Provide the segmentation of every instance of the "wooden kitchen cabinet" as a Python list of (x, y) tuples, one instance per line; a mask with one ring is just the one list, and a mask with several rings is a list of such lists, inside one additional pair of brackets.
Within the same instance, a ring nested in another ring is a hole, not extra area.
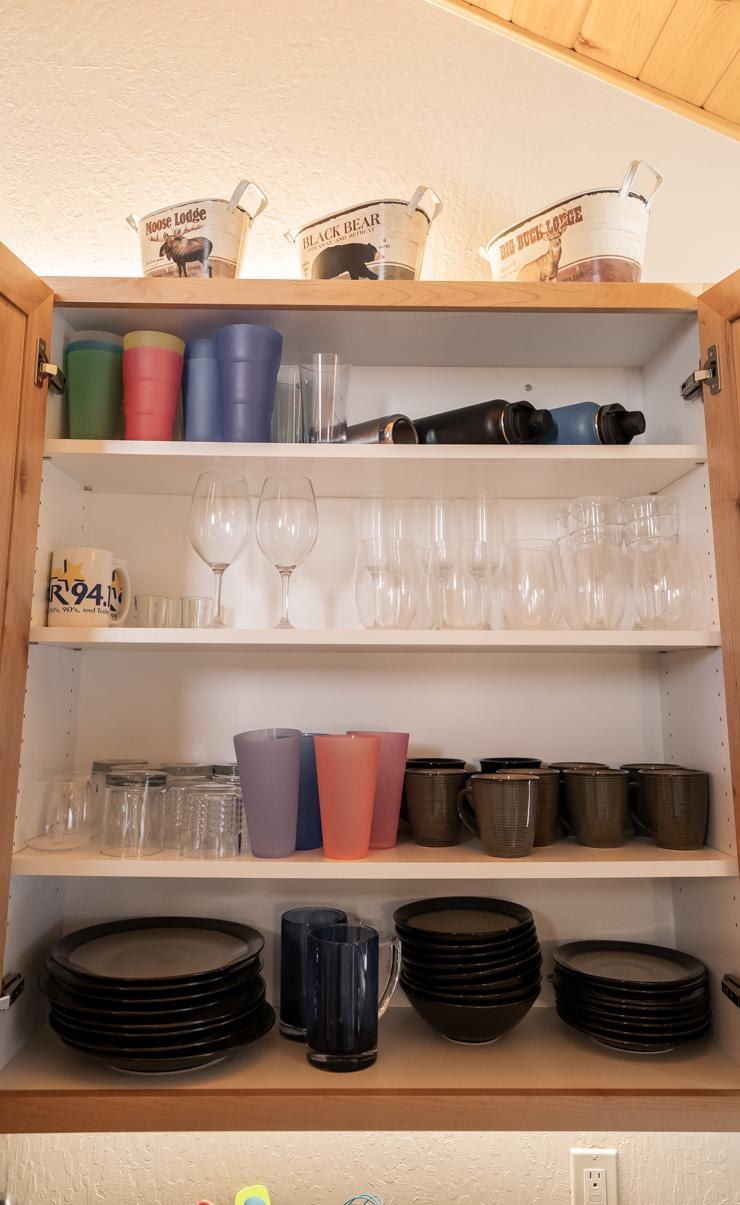
[[(715, 1130), (740, 1128), (740, 1013), (719, 991), (722, 973), (740, 970), (736, 804), (732, 768), (740, 775), (739, 614), (740, 486), (740, 273), (703, 293), (680, 285), (63, 279), (41, 283), (5, 250), (0, 257), (1, 610), (0, 679), (5, 726), (0, 754), (0, 912), (8, 905), (3, 975), (22, 974), (26, 990), (0, 1017), (0, 1130), (5, 1131), (208, 1129), (507, 1129), (602, 1128)], [(276, 1004), (275, 936), (283, 908), (312, 901), (346, 905), (387, 932), (397, 903), (420, 896), (455, 893), (504, 895), (532, 907), (545, 952), (568, 938), (612, 936), (674, 945), (701, 957), (711, 970), (715, 1026), (710, 1040), (657, 1057), (623, 1056), (601, 1049), (557, 1021), (547, 985), (535, 1010), (498, 1045), (466, 1050), (438, 1038), (398, 997), (382, 1024), (377, 1066), (352, 1076), (323, 1076), (308, 1066), (301, 1048), (274, 1034), (239, 1055), (199, 1073), (169, 1077), (126, 1077), (78, 1057), (47, 1030), (37, 981), (46, 948), (59, 933), (89, 922), (142, 914), (216, 915), (246, 921), (266, 932), (268, 996)], [(497, 753), (533, 754), (546, 760), (673, 761), (712, 772), (712, 810), (708, 847), (680, 855), (637, 839), (617, 850), (586, 850), (566, 841), (514, 863), (487, 858), (474, 843), (446, 850), (421, 849), (407, 840), (356, 863), (335, 863), (313, 853), (278, 861), (186, 862), (170, 854), (124, 863), (87, 849), (51, 855), (23, 847), (39, 807), (37, 783), (50, 775), (109, 756), (170, 760), (230, 760), (233, 733), (273, 723), (328, 730), (355, 726), (410, 730), (414, 751), (476, 758)], [(58, 360), (70, 329), (158, 328), (185, 336), (252, 319), (282, 330), (287, 364), (317, 349), (340, 351), (353, 365), (352, 420), (396, 410), (416, 415), (497, 396), (555, 405), (581, 400), (618, 401), (646, 410), (648, 443), (625, 447), (423, 447), (155, 444), (68, 440), (60, 399), (49, 397), (35, 383), (35, 339), (41, 334)], [(550, 532), (558, 506), (573, 495), (677, 494), (705, 584), (700, 621), (690, 631), (369, 632), (357, 626), (351, 598), (352, 558), (366, 497), (459, 496), (481, 490), (500, 500), (498, 536)], [(294, 582), (294, 631), (275, 631), (276, 575), (254, 547), (226, 574), (227, 631), (46, 628), (45, 595), (51, 547), (72, 542), (110, 548), (126, 559), (136, 590), (155, 593), (207, 593), (208, 576), (186, 543), (188, 499), (198, 471), (222, 462), (241, 467), (255, 493), (270, 470), (311, 475), (320, 504), (320, 542)], [(720, 389), (684, 403), (678, 388), (714, 345), (719, 351)]]

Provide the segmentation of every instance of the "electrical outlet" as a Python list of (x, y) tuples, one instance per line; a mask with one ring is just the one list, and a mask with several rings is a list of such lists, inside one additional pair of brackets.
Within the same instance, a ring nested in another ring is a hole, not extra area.
[(617, 1151), (613, 1149), (581, 1148), (571, 1148), (570, 1155), (571, 1185), (571, 1205), (618, 1205), (617, 1160)]

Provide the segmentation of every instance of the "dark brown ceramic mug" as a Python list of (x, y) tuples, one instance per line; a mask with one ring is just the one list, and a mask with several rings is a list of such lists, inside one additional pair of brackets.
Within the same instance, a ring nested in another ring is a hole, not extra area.
[(524, 857), (531, 853), (534, 846), (537, 816), (537, 780), (534, 775), (520, 771), (472, 775), (468, 787), (461, 791), (458, 800), (458, 812), (463, 825), (472, 833), (480, 838), (485, 852), (492, 857)]
[(706, 839), (709, 803), (709, 776), (703, 771), (674, 767), (643, 769), (639, 774), (642, 803), (640, 814), (632, 813), (638, 831), (647, 832), (659, 846), (670, 849), (689, 850), (703, 847)]
[(611, 848), (623, 845), (626, 841), (629, 818), (628, 788), (629, 778), (627, 770), (602, 768), (583, 768), (564, 771), (567, 812), (566, 827), (581, 845), (598, 848)]
[(567, 798), (565, 788), (565, 771), (570, 770), (608, 768), (607, 764), (587, 761), (565, 761), (556, 763), (549, 763), (549, 768), (557, 770), (560, 776), (560, 810), (563, 826), (570, 830), (570, 824), (568, 815)]
[(419, 845), (433, 847), (451, 846), (459, 841), (459, 819), (457, 807), (458, 796), (466, 784), (468, 776), (464, 769), (430, 768), (407, 769), (405, 777), (405, 794), (413, 839)]
[(644, 800), (640, 778), (640, 772), (646, 770), (658, 770), (678, 768), (675, 763), (652, 763), (621, 763), (620, 768), (627, 771), (629, 775), (629, 799), (631, 815), (637, 832), (645, 832), (646, 818), (644, 812)]
[(526, 771), (513, 770), (508, 773), (515, 775), (523, 774), (526, 779), (533, 776), (537, 779), (536, 794), (536, 802), (537, 814), (534, 846), (538, 847), (554, 844), (563, 836), (559, 813), (560, 789), (560, 773), (555, 769), (547, 766)]

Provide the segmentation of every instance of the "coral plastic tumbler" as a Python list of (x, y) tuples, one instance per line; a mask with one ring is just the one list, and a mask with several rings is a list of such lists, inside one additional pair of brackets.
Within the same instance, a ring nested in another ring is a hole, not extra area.
[(381, 742), (377, 736), (319, 735), (314, 737), (324, 853), (326, 857), (336, 859), (358, 859), (366, 857), (369, 850)]

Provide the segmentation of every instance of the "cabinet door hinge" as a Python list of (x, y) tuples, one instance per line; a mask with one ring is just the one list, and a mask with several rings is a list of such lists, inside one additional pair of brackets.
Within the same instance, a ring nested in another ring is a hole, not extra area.
[(45, 340), (39, 336), (36, 343), (36, 367), (35, 384), (39, 387), (43, 386), (44, 380), (48, 380), (49, 388), (60, 394), (64, 392), (66, 387), (66, 381), (64, 373), (58, 365), (48, 360), (47, 348)]
[(703, 365), (688, 376), (681, 385), (681, 395), (684, 400), (688, 401), (701, 394), (703, 386), (707, 386), (713, 396), (721, 391), (721, 384), (719, 354), (715, 344), (708, 348), (707, 358)]
[(2, 980), (2, 984), (0, 992), (0, 1011), (7, 1011), (15, 1002), (24, 990), (25, 985), (25, 981), (23, 977), (20, 973), (11, 973)]

